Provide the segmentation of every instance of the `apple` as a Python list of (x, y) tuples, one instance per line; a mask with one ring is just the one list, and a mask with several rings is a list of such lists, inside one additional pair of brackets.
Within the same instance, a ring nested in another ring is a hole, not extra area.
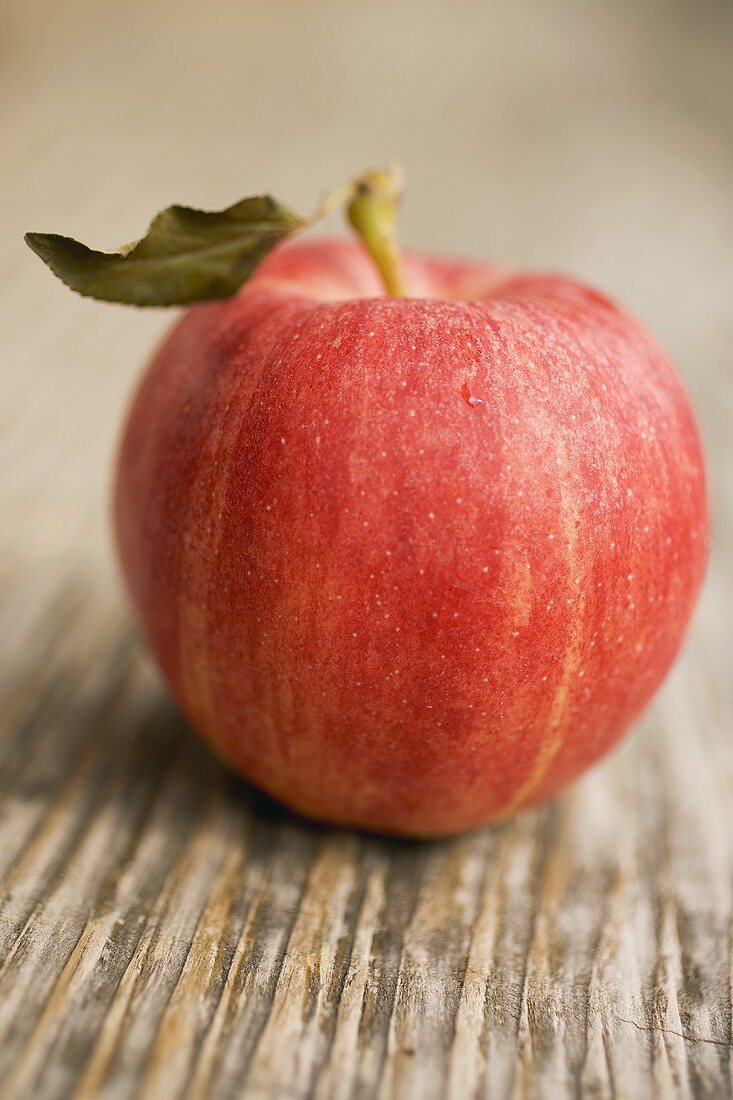
[(700, 440), (686, 391), (659, 344), (617, 304), (574, 279), (406, 252), (403, 263), (404, 297), (386, 295), (368, 252), (357, 242), (320, 240), (276, 247), (234, 297), (189, 308), (155, 355), (139, 387), (123, 434), (116, 476), (115, 523), (120, 560), (141, 625), (173, 694), (193, 726), (232, 769), (296, 811), (329, 822), (404, 835), (439, 836), (488, 823), (550, 796), (609, 751), (652, 697), (680, 648), (703, 576), (708, 550), (707, 497)]
[[(704, 574), (709, 544), (707, 496), (700, 439), (687, 395), (664, 351), (636, 321), (608, 298), (572, 278), (401, 252), (397, 239), (397, 208), (404, 189), (400, 167), (365, 172), (329, 195), (308, 219), (267, 195), (252, 196), (218, 212), (173, 205), (155, 216), (143, 238), (110, 254), (57, 234), (30, 233), (25, 240), (61, 280), (82, 295), (139, 306), (191, 305), (153, 358), (132, 404), (119, 451), (114, 508), (119, 559), (144, 633), (175, 698), (195, 728), (232, 769), (297, 811), (325, 821), (403, 835), (438, 836), (482, 825), (550, 796), (611, 749), (651, 698), (680, 648)], [(342, 203), (361, 242), (329, 241), (291, 245), (287, 240)]]

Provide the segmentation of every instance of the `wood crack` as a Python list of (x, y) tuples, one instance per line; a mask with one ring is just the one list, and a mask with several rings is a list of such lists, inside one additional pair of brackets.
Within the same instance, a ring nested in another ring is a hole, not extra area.
[(710, 1044), (722, 1047), (729, 1048), (729, 1043), (725, 1040), (721, 1040), (710, 1037), (698, 1036), (658, 1025), (651, 1024), (649, 1025), (641, 1024), (634, 1020), (615, 1015), (615, 1019), (620, 1022), (634, 1026), (640, 1031), (673, 1035), (687, 1042), (695, 1043)]

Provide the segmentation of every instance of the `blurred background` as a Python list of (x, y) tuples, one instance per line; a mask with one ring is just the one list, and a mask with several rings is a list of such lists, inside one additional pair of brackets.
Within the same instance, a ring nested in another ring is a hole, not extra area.
[(140, 312), (81, 301), (58, 284), (21, 243), (24, 230), (59, 231), (108, 249), (139, 236), (153, 212), (174, 201), (214, 208), (266, 189), (305, 213), (324, 192), (360, 170), (399, 155), (406, 167), (409, 188), (402, 219), (404, 242), (412, 246), (573, 272), (614, 293), (653, 328), (672, 352), (696, 398), (718, 469), (730, 467), (724, 428), (733, 412), (730, 358), (733, 339), (733, 5), (725, 0), (557, 0), (531, 3), (526, 0), (310, 0), (220, 0), (203, 6), (164, 0), (67, 0), (62, 4), (4, 0), (0, 5), (0, 316), (4, 482), (3, 567), (25, 575), (34, 589), (42, 582), (34, 567), (49, 556), (85, 571), (86, 583), (110, 577), (105, 512), (109, 462), (124, 403), (154, 339), (173, 318), (163, 311)]
[[(66, 1097), (83, 1074), (85, 1097), (106, 1079), (114, 1096), (179, 1096), (194, 1063), (217, 1096), (242, 1096), (243, 1060), (254, 1050), (251, 1080), (276, 1082), (256, 1097), (306, 1095), (289, 1088), (306, 1063), (300, 1027), (331, 1045), (308, 1047), (321, 1096), (388, 1096), (392, 1070), (406, 1097), (466, 1097), (465, 1066), (478, 1082), (488, 1050), (492, 1096), (578, 1095), (652, 1097), (731, 1095), (731, 921), (733, 917), (733, 569), (733, 0), (174, 0), (0, 0), (0, 720), (0, 1077), (14, 1063), (3, 1097)], [(21, 241), (25, 230), (57, 231), (105, 249), (139, 238), (153, 213), (174, 201), (214, 209), (265, 189), (303, 213), (355, 172), (400, 156), (409, 176), (401, 237), (413, 247), (575, 273), (623, 300), (666, 344), (693, 394), (710, 460), (716, 531), (712, 567), (685, 653), (635, 737), (560, 799), (505, 825), (440, 845), (412, 846), (321, 830), (276, 814), (247, 796), (185, 731), (141, 651), (116, 574), (107, 518), (111, 464), (123, 410), (144, 362), (176, 312), (140, 311), (81, 300), (56, 281)], [(458, 1051), (450, 1091), (443, 1088), (451, 1043)], [(547, 1088), (532, 1092), (539, 1065)]]

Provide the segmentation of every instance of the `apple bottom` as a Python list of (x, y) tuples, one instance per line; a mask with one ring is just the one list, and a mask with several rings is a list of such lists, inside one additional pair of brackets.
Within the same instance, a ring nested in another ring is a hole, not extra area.
[[(568, 688), (568, 676), (561, 668), (553, 680), (540, 681), (534, 695), (536, 710), (508, 727), (504, 709), (492, 716), (492, 705), (477, 692), (476, 701), (459, 707), (442, 699), (439, 682), (426, 694), (424, 682), (411, 690), (401, 686), (398, 708), (391, 716), (373, 706), (379, 687), (356, 680), (313, 690), (312, 681), (300, 692), (279, 673), (263, 694), (260, 706), (243, 703), (229, 685), (225, 690), (227, 707), (235, 706), (237, 716), (212, 724), (212, 709), (216, 709), (216, 676), (210, 669), (205, 702), (198, 708), (188, 689), (183, 707), (188, 720), (228, 768), (293, 811), (322, 822), (387, 834), (427, 838), (445, 836), (502, 820), (555, 794), (608, 752), (618, 742), (654, 692), (673, 657), (671, 650), (654, 675), (645, 675), (644, 700), (630, 677), (625, 690), (610, 697), (598, 686), (588, 690), (597, 697), (591, 702), (576, 689), (585, 682), (573, 668), (574, 687)], [(516, 683), (508, 683), (503, 698), (517, 697)], [(567, 708), (576, 711), (576, 718), (567, 720)], [(458, 670), (467, 667), (458, 654)]]

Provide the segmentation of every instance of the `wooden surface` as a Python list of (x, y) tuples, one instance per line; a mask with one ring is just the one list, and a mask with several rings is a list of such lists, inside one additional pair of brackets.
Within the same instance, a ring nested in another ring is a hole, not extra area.
[[(507, 3), (224, 3), (192, 9), (164, 0), (37, 5), (7, 0), (0, 9), (0, 228), (1, 512), (0, 539), (0, 797), (0, 1094), (5, 1098), (330, 1098), (723, 1097), (732, 1095), (733, 738), (732, 317), (733, 29), (730, 4)], [(554, 803), (498, 828), (438, 844), (406, 843), (320, 829), (288, 816), (228, 776), (190, 734), (168, 701), (132, 628), (106, 540), (106, 487), (117, 422), (140, 363), (169, 318), (82, 303), (56, 285), (19, 241), (23, 229), (67, 231), (107, 247), (135, 237), (153, 208), (175, 200), (215, 206), (264, 186), (306, 210), (322, 187), (400, 151), (413, 180), (404, 233), (413, 244), (574, 270), (621, 296), (660, 333), (680, 363), (701, 413), (713, 474), (717, 543), (706, 591), (685, 656), (642, 725), (621, 751)]]

